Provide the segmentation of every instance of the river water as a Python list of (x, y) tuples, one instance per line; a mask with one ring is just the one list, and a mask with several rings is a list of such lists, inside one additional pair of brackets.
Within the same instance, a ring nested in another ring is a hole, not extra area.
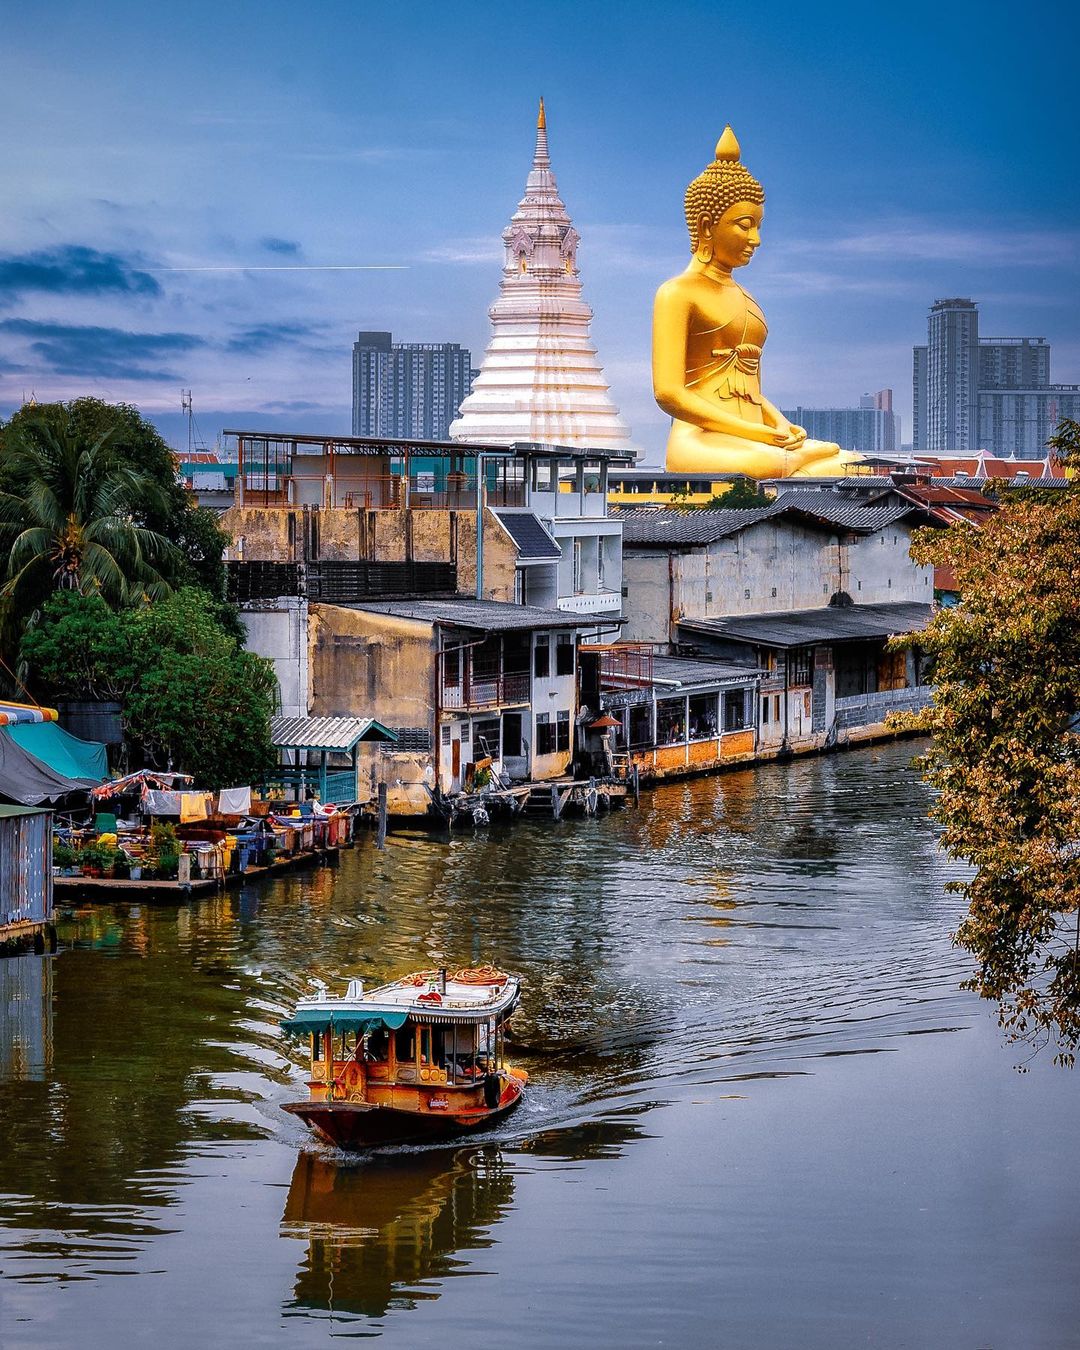
[[(943, 887), (958, 872), (938, 851), (909, 743), (668, 786), (644, 795), (640, 806), (596, 821), (543, 822), (445, 840), (396, 833), (381, 854), (367, 840), (329, 867), (182, 907), (90, 906), (64, 921), (58, 955), (0, 961), (0, 1347), (319, 1347), (332, 1338), (381, 1337), (390, 1346), (641, 1347), (1068, 1347), (1080, 1344), (1077, 1077), (1038, 1056), (1021, 1075), (988, 1007), (957, 988), (967, 964), (949, 940), (961, 903)], [(526, 994), (514, 1028), (532, 1082), (525, 1102), (503, 1127), (465, 1147), (397, 1151), (356, 1162), (317, 1146), (279, 1105), (301, 1091), (301, 1053), (278, 1035), (277, 1024), (311, 976), (379, 978), (419, 967), (489, 960), (523, 974)]]

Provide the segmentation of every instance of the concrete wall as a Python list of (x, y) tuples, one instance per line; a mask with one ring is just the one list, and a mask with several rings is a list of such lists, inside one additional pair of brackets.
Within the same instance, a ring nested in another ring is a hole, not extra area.
[[(310, 686), (310, 711), (313, 716), (374, 716), (388, 727), (427, 727), (434, 731), (435, 673), (435, 636), (432, 624), (335, 606), (316, 604), (310, 606), (309, 638)], [(435, 785), (430, 753), (380, 750), (370, 747), (361, 754), (359, 780), (366, 793), (373, 793), (380, 780), (388, 784), (388, 809), (395, 815), (423, 814), (429, 801), (426, 785)]]
[[(311, 513), (317, 536), (317, 558), (329, 561), (406, 561), (410, 555), (414, 561), (457, 562), (458, 589), (461, 594), (476, 595), (476, 516), (474, 511), (319, 508)], [(231, 560), (289, 562), (304, 560), (304, 514), (295, 510), (251, 506), (233, 507), (222, 515), (221, 525), (234, 539), (225, 556)], [(517, 548), (491, 511), (485, 509), (483, 520), (484, 566), (484, 598), (513, 601)]]
[(854, 543), (843, 542), (845, 536), (831, 535), (793, 522), (764, 520), (711, 545), (684, 551), (625, 548), (623, 557), (625, 639), (658, 642), (671, 641), (678, 618), (708, 618), (810, 609), (825, 605), (837, 590), (847, 591), (857, 603), (932, 602), (933, 568), (917, 566), (909, 556), (911, 529), (900, 521), (870, 536), (858, 536)]
[(308, 715), (308, 680), (307, 601), (296, 597), (281, 597), (265, 607), (241, 611), (241, 619), (247, 632), (246, 645), (249, 650), (272, 661), (279, 685), (281, 714), (297, 717)]

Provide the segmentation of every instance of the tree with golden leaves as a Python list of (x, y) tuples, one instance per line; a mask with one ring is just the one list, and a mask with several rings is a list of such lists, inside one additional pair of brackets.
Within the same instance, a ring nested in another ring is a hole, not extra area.
[[(932, 812), (943, 828), (943, 847), (973, 867), (969, 879), (953, 883), (970, 907), (954, 938), (978, 963), (968, 987), (999, 1003), (1001, 1024), (1013, 1040), (1054, 1047), (1057, 1062), (1071, 1066), (1080, 1040), (1080, 485), (1006, 494), (1000, 510), (979, 528), (966, 524), (918, 534), (911, 552), (917, 563), (948, 566), (958, 579), (959, 605), (939, 611), (920, 641), (934, 661), (935, 699), (928, 720), (934, 743), (921, 762), (937, 796)], [(1074, 471), (1080, 468), (1080, 424), (1065, 421), (1050, 444), (1059, 460)]]

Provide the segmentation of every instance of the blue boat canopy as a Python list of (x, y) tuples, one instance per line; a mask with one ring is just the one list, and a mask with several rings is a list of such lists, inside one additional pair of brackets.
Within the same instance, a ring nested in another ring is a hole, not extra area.
[(281, 1022), (281, 1028), (288, 1034), (294, 1036), (323, 1033), (327, 1031), (352, 1032), (364, 1035), (381, 1028), (396, 1030), (402, 1026), (408, 1017), (408, 1011), (378, 1012), (359, 1009), (347, 1009), (337, 1010), (308, 1008), (298, 1010), (294, 1016)]

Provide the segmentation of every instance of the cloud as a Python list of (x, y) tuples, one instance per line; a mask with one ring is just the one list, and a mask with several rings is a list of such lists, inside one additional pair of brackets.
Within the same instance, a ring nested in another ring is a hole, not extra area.
[(316, 329), (314, 325), (299, 322), (260, 323), (238, 330), (225, 345), (225, 349), (230, 353), (250, 355), (264, 353), (283, 346), (294, 347), (312, 336)]
[(504, 250), (498, 236), (483, 236), (448, 241), (444, 244), (425, 251), (421, 256), (421, 261), (446, 264), (484, 264), (501, 263), (504, 258)]
[(264, 249), (279, 255), (293, 257), (300, 257), (301, 247), (299, 242), (271, 236), (261, 238), (260, 244)]
[(0, 332), (27, 339), (29, 349), (44, 370), (60, 374), (102, 378), (138, 380), (173, 380), (180, 378), (174, 370), (148, 367), (147, 363), (186, 353), (207, 346), (205, 340), (195, 335), (176, 332), (144, 333), (114, 328), (72, 325), (13, 318), (0, 322)]
[(112, 294), (158, 296), (163, 292), (160, 283), (150, 274), (119, 254), (101, 252), (84, 246), (63, 245), (51, 249), (19, 254), (0, 255), (0, 295), (14, 296), (29, 293), (95, 295)]
[(941, 226), (931, 221), (912, 220), (885, 222), (839, 238), (790, 240), (781, 244), (778, 250), (853, 258), (884, 259), (892, 261), (959, 262), (989, 266), (1005, 263), (1010, 265), (1049, 266), (1073, 263), (1080, 259), (1080, 233), (1068, 230), (1037, 230), (960, 228)]

